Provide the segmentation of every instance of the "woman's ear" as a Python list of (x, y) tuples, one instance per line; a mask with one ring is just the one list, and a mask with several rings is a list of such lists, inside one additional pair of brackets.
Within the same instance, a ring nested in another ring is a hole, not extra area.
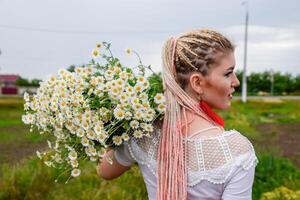
[(199, 94), (203, 94), (203, 87), (205, 83), (205, 78), (202, 74), (198, 73), (193, 73), (190, 77), (189, 79), (191, 88), (196, 92)]

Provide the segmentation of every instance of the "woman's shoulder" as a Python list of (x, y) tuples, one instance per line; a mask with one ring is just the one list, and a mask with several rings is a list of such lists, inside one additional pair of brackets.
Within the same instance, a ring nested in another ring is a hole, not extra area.
[(224, 134), (224, 139), (225, 139), (228, 146), (233, 157), (235, 157), (246, 153), (251, 152), (255, 153), (255, 151), (252, 143), (249, 138), (240, 132), (234, 129), (233, 130), (225, 131)]
[(243, 154), (250, 152), (255, 152), (253, 146), (251, 142), (248, 138), (238, 131), (234, 129), (231, 130), (224, 130), (220, 132), (219, 131), (217, 135), (211, 136), (207, 135), (203, 136), (202, 133), (197, 132), (199, 133), (192, 135), (187, 139), (190, 144), (193, 145), (193, 144), (199, 146), (199, 142), (201, 144), (201, 148), (205, 151), (209, 151), (211, 152), (215, 151), (219, 151), (221, 150), (230, 154), (229, 157), (236, 157)]

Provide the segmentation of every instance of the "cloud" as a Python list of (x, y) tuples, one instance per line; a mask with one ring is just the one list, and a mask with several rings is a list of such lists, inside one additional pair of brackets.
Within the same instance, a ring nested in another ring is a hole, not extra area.
[[(300, 50), (300, 27), (288, 28), (261, 26), (250, 25), (248, 28), (249, 32), (248, 33), (248, 72), (257, 71), (261, 71), (273, 69), (278, 71), (287, 72), (293, 73), (295, 75), (300, 73), (300, 68), (298, 65), (300, 62), (299, 54)], [(232, 39), (237, 46), (236, 51), (236, 57), (239, 69), (242, 69), (243, 64), (244, 42), (244, 26), (233, 26), (224, 29), (224, 32), (230, 35)]]

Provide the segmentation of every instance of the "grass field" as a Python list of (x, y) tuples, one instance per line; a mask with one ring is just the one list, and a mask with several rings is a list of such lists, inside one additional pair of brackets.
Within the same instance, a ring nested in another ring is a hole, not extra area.
[[(85, 170), (79, 178), (71, 180), (67, 185), (63, 181), (53, 182), (58, 175), (55, 170), (49, 168), (35, 157), (35, 150), (42, 150), (46, 148), (46, 138), (36, 133), (29, 133), (29, 127), (22, 124), (21, 119), (23, 103), (21, 99), (13, 98), (2, 98), (0, 101), (0, 200), (9, 199), (72, 199), (81, 200), (106, 199), (110, 200), (115, 199), (147, 199), (146, 189), (142, 178), (137, 166), (135, 166), (121, 177), (111, 181), (104, 181), (97, 177), (95, 169), (95, 165), (88, 163), (84, 164)], [(251, 140), (256, 150), (259, 160), (256, 170), (256, 175), (253, 190), (253, 199), (300, 199), (300, 147), (299, 143), (300, 139), (300, 102), (295, 100), (291, 101), (286, 100), (273, 102), (264, 102), (256, 100), (243, 104), (238, 101), (234, 101), (231, 110), (219, 113), (224, 117), (226, 129), (235, 129), (241, 132)]]

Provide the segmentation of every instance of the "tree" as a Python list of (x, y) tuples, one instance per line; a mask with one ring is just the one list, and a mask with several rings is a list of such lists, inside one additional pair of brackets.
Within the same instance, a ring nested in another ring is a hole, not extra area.
[(16, 85), (21, 86), (30, 86), (30, 83), (28, 79), (23, 78), (19, 77), (16, 81)]
[(31, 82), (31, 86), (39, 87), (40, 86), (40, 82), (42, 82), (42, 80), (37, 79), (33, 79)]

